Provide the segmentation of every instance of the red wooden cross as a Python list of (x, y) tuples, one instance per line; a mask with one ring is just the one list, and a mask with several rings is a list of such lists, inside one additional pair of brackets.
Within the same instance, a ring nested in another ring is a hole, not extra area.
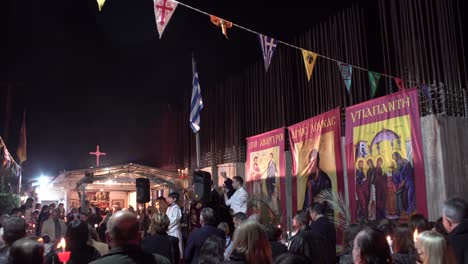
[(170, 6), (166, 6), (167, 0), (161, 0), (163, 1), (163, 5), (160, 5), (156, 4), (156, 8), (159, 9), (157, 8), (161, 9), (161, 19), (160, 24), (163, 25), (165, 24), (165, 19), (166, 11), (173, 11), (173, 8), (169, 5)]
[(100, 152), (99, 147), (99, 145), (97, 145), (97, 147), (96, 152), (89, 152), (90, 155), (95, 155), (96, 157), (96, 167), (99, 167), (99, 157), (105, 155), (106, 155), (106, 153)]

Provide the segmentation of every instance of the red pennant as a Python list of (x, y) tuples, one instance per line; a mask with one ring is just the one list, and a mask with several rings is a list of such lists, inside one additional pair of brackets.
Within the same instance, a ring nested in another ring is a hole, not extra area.
[(215, 25), (219, 27), (221, 27), (222, 31), (226, 38), (228, 38), (227, 34), (227, 30), (228, 28), (232, 28), (233, 25), (232, 22), (225, 20), (222, 19), (218, 17), (211, 15), (210, 18), (211, 22)]
[(395, 83), (396, 83), (400, 91), (406, 90), (406, 88), (404, 82), (401, 78), (393, 78), (395, 79)]

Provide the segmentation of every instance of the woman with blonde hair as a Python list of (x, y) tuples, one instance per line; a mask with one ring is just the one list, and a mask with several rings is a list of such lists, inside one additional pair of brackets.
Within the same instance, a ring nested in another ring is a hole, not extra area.
[(247, 220), (239, 225), (234, 234), (233, 250), (230, 255), (230, 260), (226, 263), (240, 263), (253, 264), (255, 263), (272, 264), (272, 254), (267, 234), (263, 226), (252, 220)]
[(164, 256), (168, 258), (172, 264), (179, 262), (180, 255), (178, 246), (179, 242), (178, 238), (168, 235), (167, 233), (170, 222), (169, 218), (165, 213), (159, 212), (155, 212), (151, 221), (149, 228), (149, 234), (151, 235), (144, 238), (141, 244), (143, 251), (152, 254), (159, 254)]
[(416, 247), (418, 255), (418, 262), (424, 264), (450, 264), (455, 263), (455, 259), (452, 251), (444, 237), (444, 236), (435, 231), (426, 231), (419, 234), (416, 243)]

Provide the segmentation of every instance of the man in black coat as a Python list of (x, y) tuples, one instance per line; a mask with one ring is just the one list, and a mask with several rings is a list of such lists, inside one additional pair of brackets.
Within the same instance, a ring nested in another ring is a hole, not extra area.
[(189, 263), (198, 264), (199, 253), (200, 249), (204, 242), (207, 238), (213, 235), (217, 236), (223, 239), (224, 242), (226, 238), (224, 231), (216, 227), (216, 218), (214, 210), (208, 207), (203, 208), (200, 214), (200, 220), (202, 227), (193, 231), (189, 235), (184, 254), (184, 262)]
[(312, 262), (310, 263), (325, 264), (332, 263), (331, 256), (325, 253), (328, 251), (328, 245), (323, 237), (318, 233), (310, 229), (309, 225), (310, 219), (309, 211), (299, 210), (293, 220), (293, 226), (296, 226), (298, 229), (297, 234), (291, 238), (289, 248), (289, 252), (305, 256)]
[(450, 198), (444, 202), (442, 212), (442, 216), (443, 224), (447, 232), (449, 233), (448, 238), (455, 252), (456, 258), (458, 264), (464, 264), (468, 263), (468, 203), (464, 200), (460, 198)]
[(326, 241), (329, 245), (328, 255), (336, 255), (336, 231), (334, 223), (327, 217), (329, 216), (324, 215), (324, 206), (320, 203), (314, 202), (309, 209), (310, 216), (312, 221), (310, 226), (312, 230), (324, 237)]

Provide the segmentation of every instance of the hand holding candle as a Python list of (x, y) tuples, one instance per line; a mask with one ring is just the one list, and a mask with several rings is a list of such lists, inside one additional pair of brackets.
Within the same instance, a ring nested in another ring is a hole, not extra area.
[(393, 250), (392, 246), (393, 242), (390, 236), (387, 236), (387, 240), (390, 250), (391, 254), (393, 254)]
[(415, 231), (413, 234), (413, 239), (415, 246), (418, 238), (418, 231), (416, 228)]
[(61, 247), (62, 248), (62, 252), (57, 253), (58, 257), (60, 262), (65, 263), (68, 261), (69, 261), (71, 252), (69, 251), (65, 251), (66, 247), (66, 243), (64, 238), (62, 238), (60, 242), (57, 245), (57, 249)]

